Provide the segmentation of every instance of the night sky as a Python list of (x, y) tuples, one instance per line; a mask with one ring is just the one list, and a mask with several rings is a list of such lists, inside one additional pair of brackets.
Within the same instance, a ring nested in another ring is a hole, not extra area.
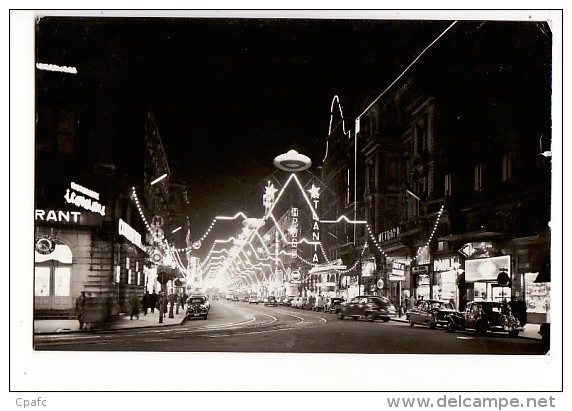
[[(249, 207), (246, 203), (260, 205), (254, 216), (261, 214), (262, 187), (270, 174), (278, 172), (271, 162), (278, 155), (293, 149), (309, 156), (313, 161), (312, 172), (316, 175), (324, 155), (332, 98), (338, 95), (350, 124), (411, 62), (414, 58), (450, 25), (452, 21), (398, 20), (206, 18), (135, 18), (55, 17), (41, 18), (37, 24), (37, 61), (78, 67), (78, 78), (86, 78), (113, 104), (114, 118), (121, 117), (114, 130), (115, 138), (129, 142), (142, 137), (143, 117), (149, 106), (155, 115), (173, 176), (185, 180), (189, 185), (193, 237), (199, 237), (215, 215), (221, 213), (229, 215)], [(131, 161), (140, 162), (138, 156), (132, 156)]]

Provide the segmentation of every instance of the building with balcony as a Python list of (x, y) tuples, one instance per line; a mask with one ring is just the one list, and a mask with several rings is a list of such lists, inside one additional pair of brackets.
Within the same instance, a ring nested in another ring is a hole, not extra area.
[(536, 307), (538, 301), (547, 308), (549, 283), (538, 285), (534, 280), (550, 258), (551, 163), (545, 152), (549, 152), (551, 139), (551, 33), (544, 23), (482, 22), (458, 22), (357, 119), (357, 138), (365, 186), (359, 195), (363, 200), (365, 217), (373, 230), (377, 246), (368, 248), (373, 251), (385, 285), (383, 292), (397, 301), (409, 296), (450, 299), (462, 305), (463, 301), (476, 299), (497, 300), (515, 298), (527, 300), (531, 315), (541, 320), (546, 313)]

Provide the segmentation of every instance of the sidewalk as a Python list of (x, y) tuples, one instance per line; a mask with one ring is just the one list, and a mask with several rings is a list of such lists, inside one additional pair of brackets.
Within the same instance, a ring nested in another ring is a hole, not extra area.
[[(138, 320), (135, 316), (131, 321), (129, 315), (122, 315), (116, 320), (108, 325), (107, 330), (126, 329), (133, 328), (156, 327), (181, 324), (185, 317), (185, 310), (179, 308), (179, 314), (176, 313), (176, 310), (173, 310), (173, 318), (169, 318), (169, 312), (163, 315), (163, 323), (159, 323), (159, 311), (156, 309), (154, 313), (148, 312), (146, 316), (140, 313)], [(34, 320), (34, 334), (68, 333), (83, 332), (79, 330), (79, 322), (74, 319), (55, 319), (49, 320)]]
[[(538, 334), (540, 328), (540, 324), (535, 324), (527, 323), (524, 327), (524, 331), (519, 333), (519, 337), (521, 338), (536, 339), (541, 340), (542, 338), (539, 333)], [(390, 319), (393, 321), (402, 322), (406, 323), (407, 321), (404, 316), (402, 317), (397, 317)]]

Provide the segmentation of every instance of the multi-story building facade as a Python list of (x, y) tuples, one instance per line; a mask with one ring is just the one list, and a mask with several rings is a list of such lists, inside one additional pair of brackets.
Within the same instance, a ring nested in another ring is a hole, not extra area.
[[(185, 236), (189, 230), (183, 205), (188, 202), (185, 189), (176, 183), (169, 198), (168, 179), (151, 185), (156, 176), (168, 170), (168, 164), (158, 136), (158, 129), (151, 114), (140, 118), (140, 130), (127, 138), (110, 113), (118, 107), (111, 94), (96, 86), (103, 81), (97, 74), (83, 72), (80, 67), (78, 74), (37, 71), (37, 113), (35, 155), (35, 232), (34, 317), (56, 316), (65, 317), (74, 316), (75, 298), (83, 291), (108, 310), (101, 315), (114, 315), (128, 310), (131, 296), (141, 296), (146, 286), (154, 287), (148, 245), (153, 243), (153, 236), (149, 234), (153, 216), (161, 216), (166, 222), (167, 240), (172, 244), (188, 244), (174, 236)], [(181, 276), (181, 270), (173, 269), (169, 264), (169, 277), (163, 276), (165, 282)], [(182, 226), (181, 233), (173, 233), (173, 225)], [(167, 250), (161, 250), (161, 254), (167, 255)]]
[(542, 321), (549, 306), (549, 284), (534, 284), (537, 275), (550, 259), (550, 216), (551, 178), (550, 157), (541, 154), (550, 150), (551, 119), (551, 38), (546, 26), (539, 23), (459, 22), (371, 106), (358, 117), (357, 141), (362, 154), (365, 186), (362, 194), (365, 215), (375, 236), (374, 247), (368, 247), (375, 255), (385, 285), (382, 292), (397, 301), (409, 296), (451, 299), (462, 305), (464, 301), (475, 299), (499, 300), (514, 297), (527, 300), (531, 318)]

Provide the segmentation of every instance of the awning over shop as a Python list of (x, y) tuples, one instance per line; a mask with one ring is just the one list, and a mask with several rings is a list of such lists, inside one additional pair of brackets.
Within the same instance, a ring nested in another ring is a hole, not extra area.
[(42, 254), (35, 250), (35, 262), (38, 263), (53, 260), (66, 264), (72, 264), (72, 252), (68, 245), (62, 244), (56, 244), (52, 252), (47, 254)]

